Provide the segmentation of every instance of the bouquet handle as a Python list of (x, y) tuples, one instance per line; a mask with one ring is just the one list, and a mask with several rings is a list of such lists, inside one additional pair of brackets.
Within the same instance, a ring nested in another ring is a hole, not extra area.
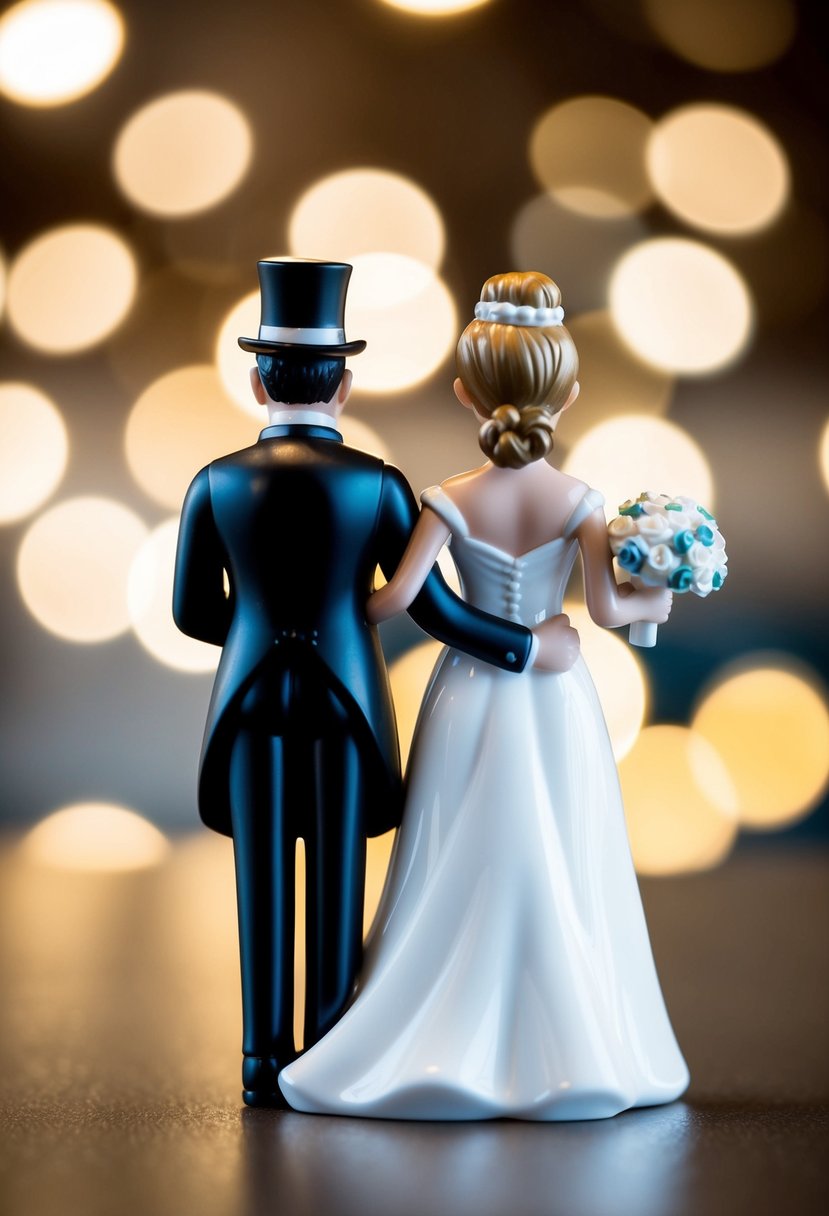
[(650, 648), (656, 646), (658, 626), (655, 622), (645, 621), (638, 621), (631, 623), (629, 631), (629, 640), (631, 644), (641, 648)]

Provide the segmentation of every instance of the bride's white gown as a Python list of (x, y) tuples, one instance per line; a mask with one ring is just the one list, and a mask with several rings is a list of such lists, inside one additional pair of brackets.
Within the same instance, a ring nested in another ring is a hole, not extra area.
[[(610, 1117), (626, 1108), (669, 1102), (685, 1091), (689, 1076), (668, 1019), (653, 962), (626, 834), (615, 763), (597, 694), (582, 659), (566, 674), (504, 672), (451, 649), (443, 652), (424, 702), (411, 755), (404, 817), (356, 997), (337, 1026), (279, 1076), (284, 1096), (297, 1110), (383, 1118), (572, 1120)], [(451, 545), (467, 600), (490, 612), (531, 626), (559, 612), (578, 546), (573, 531), (604, 500), (588, 490), (558, 538), (517, 558), (470, 535), (459, 510), (438, 486), (422, 496), (453, 530)]]

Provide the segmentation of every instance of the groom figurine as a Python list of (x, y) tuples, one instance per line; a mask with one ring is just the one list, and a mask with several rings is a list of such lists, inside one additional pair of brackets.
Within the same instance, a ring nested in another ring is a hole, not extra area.
[[(305, 1045), (310, 1046), (334, 1024), (349, 1000), (361, 960), (366, 838), (398, 826), (402, 802), (400, 762), (388, 679), (377, 631), (367, 623), (364, 610), (378, 564), (389, 579), (400, 562), (419, 511), (400, 471), (344, 444), (335, 423), (352, 387), (344, 359), (365, 349), (365, 341), (346, 341), (343, 316), (351, 266), (331, 261), (260, 261), (261, 321), (258, 338), (239, 338), (240, 347), (257, 355), (251, 378), (255, 399), (268, 409), (270, 423), (253, 446), (216, 460), (196, 475), (187, 494), (181, 518), (174, 588), (174, 621), (185, 634), (223, 647), (207, 718), (199, 777), (199, 809), (206, 825), (234, 839), (243, 997), (243, 1097), (248, 1106), (284, 1105), (277, 1083), (278, 1071), (293, 1059), (295, 856), (297, 839), (305, 841), (307, 875)], [(436, 567), (409, 610), (415, 621), (436, 638), (500, 668), (520, 672), (537, 646), (529, 630), (470, 608), (451, 592)]]

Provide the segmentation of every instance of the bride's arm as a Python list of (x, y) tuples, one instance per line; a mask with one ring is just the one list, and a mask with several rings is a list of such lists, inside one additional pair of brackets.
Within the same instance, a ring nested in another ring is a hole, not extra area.
[(450, 535), (450, 529), (434, 511), (424, 505), (400, 564), (388, 583), (370, 596), (366, 608), (367, 620), (372, 624), (377, 624), (407, 609), (416, 597), (429, 574), (440, 551)]
[(615, 628), (637, 621), (651, 621), (661, 625), (667, 620), (671, 610), (672, 592), (658, 588), (633, 588), (630, 583), (617, 584), (607, 534), (607, 527), (602, 510), (597, 508), (584, 521), (576, 531), (583, 559), (586, 602), (591, 618), (601, 626)]

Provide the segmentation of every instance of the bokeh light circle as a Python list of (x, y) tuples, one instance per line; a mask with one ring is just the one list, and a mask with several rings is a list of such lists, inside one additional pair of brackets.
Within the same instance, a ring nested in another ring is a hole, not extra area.
[(827, 419), (822, 431), (819, 446), (819, 461), (821, 474), (828, 493), (829, 491), (829, 419)]
[(612, 275), (609, 288), (610, 310), (618, 332), (637, 355), (660, 369), (686, 374), (706, 374), (730, 364), (746, 346), (752, 329), (752, 305), (746, 284), (733, 266), (721, 255), (697, 242), (680, 238), (657, 238), (640, 243), (621, 258)]
[(531, 166), (538, 182), (564, 206), (574, 211), (599, 218), (615, 218), (640, 211), (650, 202), (653, 193), (645, 170), (645, 149), (652, 125), (649, 117), (632, 106), (609, 97), (585, 96), (570, 99), (551, 108), (538, 120), (531, 134), (529, 152)]
[(693, 729), (712, 743), (723, 758), (738, 794), (740, 819), (744, 826), (760, 830), (787, 825), (805, 815), (820, 800), (829, 780), (829, 714), (825, 694), (810, 671), (803, 670), (780, 655), (765, 655), (745, 656), (738, 664), (720, 673), (713, 688), (703, 698), (693, 717)]
[(180, 632), (176, 627), (172, 617), (173, 582), (179, 522), (176, 518), (164, 522), (150, 533), (135, 556), (129, 574), (127, 593), (128, 608), (132, 627), (141, 645), (159, 662), (176, 670), (196, 673), (216, 670), (221, 648), (194, 639)]
[(658, 36), (679, 56), (696, 65), (713, 71), (726, 72), (750, 71), (773, 62), (784, 53), (792, 41), (797, 26), (793, 0), (652, 0), (644, 0), (644, 12)]
[(607, 420), (588, 431), (573, 447), (562, 466), (564, 471), (583, 480), (601, 491), (606, 499), (605, 509), (610, 519), (616, 515), (619, 504), (647, 490), (692, 496), (710, 511), (715, 503), (711, 470), (702, 451), (688, 433), (674, 423), (658, 417), (626, 415)]
[(673, 390), (673, 377), (644, 363), (633, 354), (620, 338), (607, 310), (596, 310), (567, 318), (566, 325), (578, 349), (580, 394), (576, 402), (562, 417), (556, 436), (569, 448), (589, 429), (608, 418), (627, 413), (662, 415), (666, 412)]
[(129, 119), (118, 136), (113, 155), (113, 168), (117, 183), (133, 204), (151, 214), (172, 217), (190, 215), (216, 205), (236, 188), (250, 165), (253, 142), (248, 120), (237, 106), (219, 94), (202, 90), (184, 90), (157, 98), (144, 106)]
[(352, 262), (357, 255), (378, 252), (402, 254), (436, 269), (442, 259), (445, 241), (444, 226), (440, 212), (430, 196), (412, 180), (386, 170), (359, 168), (334, 174), (315, 183), (297, 201), (289, 221), (289, 243), (292, 254), (304, 258), (335, 258)]
[(355, 256), (347, 314), (348, 333), (367, 340), (367, 348), (354, 365), (355, 392), (376, 394), (404, 390), (424, 381), (436, 371), (453, 350), (457, 335), (457, 316), (454, 301), (443, 280), (422, 263), (400, 254), (376, 253)]
[(39, 390), (28, 384), (8, 382), (0, 384), (0, 523), (6, 523), (23, 518), (42, 505), (55, 490), (65, 471), (68, 455), (68, 439), (62, 416), (53, 402)]
[(36, 518), (26, 531), (18, 553), (17, 576), (20, 592), (29, 611), (44, 628), (66, 640), (81, 643), (105, 642), (125, 631), (130, 625), (127, 603), (127, 580), (132, 561), (148, 533), (144, 524), (131, 510), (119, 503), (105, 498), (85, 497), (63, 501)]
[(466, 12), (487, 5), (491, 0), (380, 0), (387, 6), (410, 14), (427, 17), (444, 17)]
[(347, 409), (337, 420), (334, 424), (343, 436), (343, 440), (346, 445), (377, 457), (387, 463), (393, 462), (390, 450), (384, 439), (371, 427), (363, 421), (349, 415)]
[(708, 231), (733, 235), (755, 232), (769, 225), (781, 213), (790, 189), (788, 161), (778, 141), (754, 116), (733, 107), (713, 104), (693, 104), (671, 112), (656, 125), (647, 144), (647, 166), (653, 186), (663, 203), (685, 222)]
[(0, 91), (13, 100), (30, 106), (43, 107), (65, 104), (90, 92), (109, 74), (120, 57), (124, 40), (123, 22), (116, 8), (103, 0), (25, 0), (6, 11), (0, 20)]
[(248, 414), (258, 420), (261, 429), (268, 424), (267, 408), (256, 401), (253, 395), (250, 382), (250, 369), (256, 365), (256, 356), (241, 349), (238, 344), (238, 337), (258, 335), (260, 319), (260, 294), (257, 290), (246, 295), (231, 308), (220, 326), (214, 349), (215, 362), (223, 386), (232, 399)]
[(132, 305), (136, 287), (136, 266), (132, 253), (122, 238), (107, 228), (89, 224), (74, 224), (50, 230), (33, 240), (20, 251), (11, 265), (8, 284), (8, 313), (12, 327), (25, 342), (46, 354), (67, 354), (91, 347), (105, 338), (119, 326)]
[(449, 545), (448, 544), (443, 547), (438, 555), (436, 562), (444, 579), (450, 588), (457, 594), (463, 598), (458, 570), (452, 557)]
[(619, 772), (631, 849), (637, 870), (642, 874), (663, 875), (710, 868), (724, 859), (735, 840), (738, 825), (736, 793), (723, 760), (708, 740), (683, 726), (655, 725), (643, 729), (630, 753), (620, 763)]
[(648, 700), (648, 691), (644, 669), (631, 647), (627, 645), (618, 631), (607, 630), (595, 624), (583, 604), (567, 601), (562, 610), (569, 616), (571, 624), (579, 633), (581, 652), (597, 690), (610, 736), (615, 757), (618, 761), (632, 749), (642, 727)]
[(123, 872), (149, 868), (162, 862), (170, 849), (167, 839), (154, 825), (136, 812), (115, 804), (88, 802), (65, 807), (50, 814), (27, 833), (22, 842), (23, 853), (30, 862), (52, 868), (86, 872)]
[[(192, 365), (169, 372), (149, 385), (135, 403), (130, 413), (125, 434), (125, 450), (131, 472), (144, 491), (163, 506), (179, 509), (192, 477), (212, 459), (250, 445), (257, 440), (257, 426), (229, 400), (214, 367), (210, 365)], [(260, 420), (263, 427), (268, 422), (263, 409)]]
[(626, 251), (644, 238), (646, 231), (640, 215), (599, 219), (574, 212), (545, 192), (532, 198), (520, 208), (513, 220), (510, 231), (510, 261), (514, 268), (542, 271), (552, 277), (561, 289), (567, 326), (575, 314), (583, 311), (606, 308), (608, 284), (613, 268)]
[(439, 642), (430, 640), (419, 644), (409, 650), (390, 665), (389, 675), (397, 723), (401, 757), (404, 768), (407, 761), (419, 712), (436, 663), (444, 648)]

